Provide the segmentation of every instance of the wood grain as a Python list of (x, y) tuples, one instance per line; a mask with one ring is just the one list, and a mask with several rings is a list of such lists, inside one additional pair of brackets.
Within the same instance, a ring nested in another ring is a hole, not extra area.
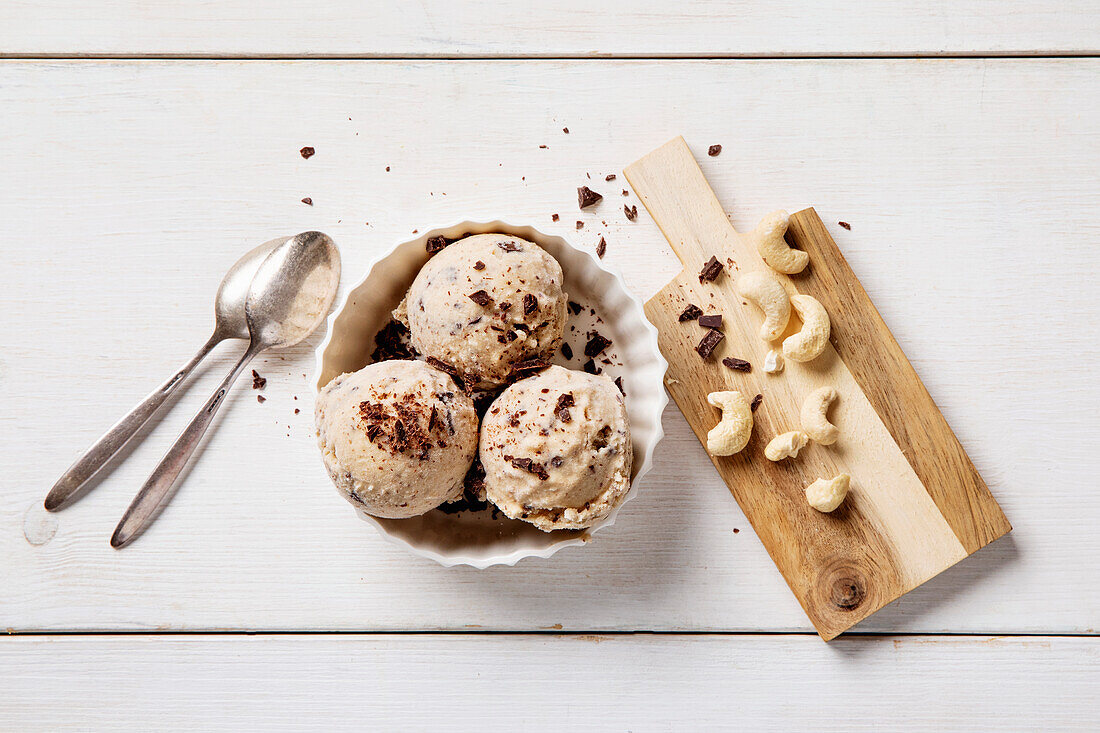
[[(492, 635), (357, 635), (42, 637), (9, 638), (0, 645), (1, 728), (12, 731), (257, 730), (272, 731), (329, 730), (563, 731), (882, 731), (1094, 730), (1100, 707), (1094, 684), (1100, 672), (1100, 639), (1035, 637), (846, 637), (827, 647), (804, 636)], [(517, 709), (488, 701), (525, 700)]]
[[(1100, 310), (1100, 293), (1083, 274), (1100, 270), (1100, 133), (1089, 110), (1100, 109), (1100, 60), (1092, 60), (416, 62), (8, 62), (0, 65), (0, 220), (4, 221), (0, 398), (0, 630), (541, 630), (809, 631), (810, 624), (677, 408), (669, 406), (656, 468), (606, 536), (544, 561), (481, 572), (437, 567), (386, 543), (336, 496), (316, 455), (310, 387), (313, 342), (263, 357), (256, 367), (268, 380), (262, 406), (247, 384), (238, 386), (172, 504), (138, 545), (116, 553), (106, 540), (142, 481), (244, 347), (225, 345), (139, 448), (86, 499), (56, 516), (59, 526), (48, 544), (28, 544), (24, 519), (74, 457), (210, 335), (213, 295), (224, 271), (250, 246), (284, 233), (320, 228), (341, 246), (346, 283), (358, 281), (373, 259), (424, 227), (507, 216), (592, 248), (605, 235), (605, 259), (643, 299), (656, 293), (680, 264), (642, 205), (633, 223), (622, 214), (623, 166), (675, 134), (724, 147), (721, 156), (700, 160), (707, 178), (741, 230), (772, 208), (816, 206), (877, 307), (1017, 529), (858, 625), (857, 631), (1093, 634), (1099, 629), (1100, 502), (1093, 501), (1100, 454), (1081, 448), (1100, 442), (1100, 345), (1086, 327)], [(576, 187), (588, 184), (606, 196), (592, 211), (576, 211)], [(775, 89), (801, 101), (776, 113)], [(304, 144), (318, 151), (307, 161), (297, 153)]]
[(1039, 0), (1005, 0), (992, 5), (980, 0), (846, 3), (841, 0), (783, 0), (728, 3), (721, 0), (634, 0), (629, 4), (594, 4), (580, 0), (517, 4), (508, 0), (483, 0), (472, 7), (469, 2), (386, 3), (333, 0), (318, 4), (256, 3), (244, 0), (199, 3), (171, 0), (151, 4), (134, 0), (9, 0), (0, 5), (0, 52), (39, 56), (51, 54), (198, 56), (331, 57), (439, 56), (486, 57), (729, 56), (1015, 54), (1077, 53), (1100, 50), (1100, 11), (1089, 0), (1062, 0), (1055, 11)]
[[(737, 234), (682, 137), (676, 138), (626, 168), (624, 174), (684, 265), (682, 272), (646, 304), (646, 314), (658, 329), (661, 349), (669, 363), (668, 388), (702, 443), (717, 420), (706, 394), (722, 390), (740, 390), (749, 400), (758, 393), (764, 401), (756, 412), (753, 439), (739, 455), (711, 458), (818, 631), (827, 641), (1011, 528), (864, 291), (858, 284), (836, 288), (822, 304), (841, 315), (830, 340), (845, 343), (845, 353), (858, 353), (855, 372), (831, 345), (814, 361), (803, 365), (789, 360), (782, 374), (766, 375), (760, 367), (770, 345), (756, 337), (761, 316), (736, 293), (735, 280), (744, 271), (767, 271), (749, 238)], [(773, 436), (798, 428), (798, 409), (808, 393), (822, 386), (834, 386), (841, 396), (830, 412), (843, 438), (836, 446), (811, 445), (794, 460), (771, 462), (763, 457), (763, 447)], [(798, 214), (800, 239), (810, 243), (811, 267), (805, 273), (781, 279), (792, 293), (808, 279), (816, 283), (810, 294), (824, 292), (842, 278), (856, 279), (812, 210)], [(830, 514), (819, 513), (806, 503), (803, 489), (816, 478), (829, 478), (841, 472), (853, 476), (853, 487), (844, 506)], [(705, 330), (678, 317), (688, 303), (723, 315), (725, 339), (708, 359), (693, 353)], [(714, 282), (704, 282), (699, 269), (713, 255), (727, 268)], [(720, 361), (727, 356), (748, 359), (758, 367), (749, 374), (725, 368)], [(876, 408), (888, 403), (891, 433)], [(901, 429), (911, 422), (920, 442)], [(872, 402), (863, 385), (871, 385)]]

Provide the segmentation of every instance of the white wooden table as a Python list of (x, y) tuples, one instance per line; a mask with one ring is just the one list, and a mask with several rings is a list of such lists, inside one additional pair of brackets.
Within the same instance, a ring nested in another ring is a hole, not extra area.
[[(1100, 7), (1093, 0), (913, 3), (636, 1), (626, 4), (471, 2), (291, 4), (9, 0), (0, 7), (0, 204), (4, 349), (0, 353), (0, 622), (0, 729), (518, 730), (1097, 729), (1100, 679), (1100, 375), (1100, 58)], [(256, 365), (268, 379), (264, 404), (242, 383), (169, 509), (140, 542), (118, 553), (106, 541), (139, 484), (241, 349), (224, 345), (130, 458), (51, 527), (38, 507), (49, 486), (80, 450), (196, 349), (210, 329), (212, 296), (222, 273), (242, 251), (271, 237), (316, 227), (332, 235), (343, 250), (345, 287), (362, 277), (367, 261), (413, 232), (466, 219), (512, 218), (590, 246), (606, 235), (609, 263), (646, 297), (674, 273), (675, 258), (645, 213), (633, 224), (607, 203), (594, 215), (576, 211), (575, 188), (588, 182), (618, 205), (620, 185), (602, 179), (678, 133), (699, 151), (720, 142), (724, 152), (701, 165), (739, 228), (772, 208), (815, 205), (1016, 529), (827, 646), (819, 640), (674, 406), (668, 408), (657, 467), (615, 525), (588, 546), (510, 568), (444, 569), (386, 544), (331, 489), (314, 448), (309, 384), (316, 338)]]

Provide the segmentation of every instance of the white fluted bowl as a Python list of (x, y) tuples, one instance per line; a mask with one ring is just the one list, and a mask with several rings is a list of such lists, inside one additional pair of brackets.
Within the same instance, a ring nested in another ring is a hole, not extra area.
[[(608, 351), (617, 365), (600, 365), (608, 375), (622, 377), (634, 451), (631, 489), (622, 502), (604, 519), (586, 530), (543, 532), (531, 525), (490, 511), (449, 514), (436, 510), (410, 519), (382, 519), (358, 512), (388, 539), (418, 555), (451, 567), (460, 564), (483, 568), (498, 564), (511, 565), (526, 557), (548, 557), (564, 547), (585, 544), (595, 532), (614, 523), (619, 510), (637, 492), (640, 481), (652, 467), (654, 451), (663, 434), (661, 417), (668, 400), (663, 383), (667, 365), (659, 350), (656, 330), (646, 319), (641, 301), (630, 293), (620, 275), (604, 268), (597, 259), (559, 237), (546, 235), (530, 227), (497, 222), (465, 222), (428, 232), (401, 244), (372, 263), (364, 280), (351, 289), (330, 317), (326, 337), (317, 350), (315, 392), (341, 373), (356, 371), (369, 363), (376, 333), (391, 320), (391, 314), (427, 259), (426, 239), (440, 235), (451, 239), (473, 234), (504, 233), (536, 242), (562, 265), (568, 298), (585, 306), (583, 313), (571, 315), (565, 338), (574, 350), (574, 359), (568, 363), (559, 354), (554, 363), (579, 369), (584, 360), (585, 332), (594, 327), (614, 342)], [(334, 489), (333, 500), (343, 503)]]

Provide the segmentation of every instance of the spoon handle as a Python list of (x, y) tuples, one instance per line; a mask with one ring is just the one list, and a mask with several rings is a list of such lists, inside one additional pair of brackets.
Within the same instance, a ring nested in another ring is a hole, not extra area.
[(200, 362), (224, 338), (215, 332), (194, 357), (157, 388), (112, 427), (92, 446), (72, 464), (51, 489), (44, 502), (47, 511), (56, 511), (74, 501), (82, 487), (110, 461), (141, 429)]
[(126, 546), (144, 531), (170, 499), (171, 491), (195, 452), (233, 383), (248, 364), (265, 346), (253, 340), (238, 362), (170, 448), (135, 497), (112, 535), (111, 544), (116, 550)]

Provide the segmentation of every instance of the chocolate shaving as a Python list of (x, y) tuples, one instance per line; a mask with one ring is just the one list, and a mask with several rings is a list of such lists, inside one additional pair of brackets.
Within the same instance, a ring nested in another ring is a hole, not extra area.
[(571, 346), (567, 343), (562, 343), (560, 350), (562, 354), (567, 360), (571, 360), (573, 357), (573, 352)]
[(426, 251), (430, 254), (435, 254), (447, 247), (450, 243), (444, 236), (437, 236), (427, 239), (425, 245)]
[(466, 391), (466, 386), (464, 381), (455, 367), (433, 356), (428, 356), (425, 361), (433, 367), (449, 375), (455, 380), (459, 387)]
[(373, 443), (383, 432), (381, 425), (377, 424), (369, 424), (366, 430), (366, 434), (369, 442)]
[(710, 314), (708, 315), (700, 316), (698, 319), (698, 324), (703, 327), (720, 329), (722, 326), (723, 319), (721, 314)]
[(548, 368), (550, 364), (543, 360), (535, 358), (518, 362), (512, 366), (510, 377), (513, 380), (521, 379)]
[(529, 293), (523, 296), (522, 303), (523, 311), (524, 315), (529, 315), (538, 309), (538, 302), (536, 296)]
[(619, 376), (615, 378), (614, 382), (617, 387), (621, 393), (621, 394), (625, 396), (625, 389), (623, 385), (622, 377)]
[(479, 271), (484, 270), (486, 266), (483, 261), (478, 260), (473, 264), (473, 269)]
[(725, 338), (723, 333), (714, 329), (712, 329), (707, 332), (699, 343), (695, 348), (697, 352), (704, 360), (710, 357), (717, 345)]
[(763, 399), (762, 394), (757, 394), (751, 402), (750, 407), (750, 411), (755, 412), (762, 402)]
[(601, 194), (592, 190), (586, 186), (577, 188), (579, 208), (582, 210), (599, 202), (603, 198)]
[(722, 146), (719, 144), (709, 146), (708, 150), (708, 154), (710, 157), (714, 157), (720, 154), (722, 150)]
[(628, 206), (624, 205), (624, 212), (628, 220), (633, 221), (637, 219), (637, 206)]
[(602, 259), (606, 252), (607, 244), (605, 238), (601, 236), (596, 248), (596, 253), (598, 258)]
[(838, 224), (840, 226), (847, 230), (851, 230), (851, 225), (847, 222), (843, 221), (839, 221)]
[(498, 243), (498, 247), (500, 247), (503, 251), (508, 252), (512, 252), (521, 251), (519, 246), (512, 240), (508, 240), (503, 242)]
[(301, 148), (299, 152), (304, 159), (308, 159), (315, 154), (315, 148), (308, 146), (306, 146)]
[(254, 369), (252, 371), (253, 382), (252, 387), (254, 389), (262, 389), (266, 386), (267, 380), (263, 377)]
[(732, 357), (727, 357), (722, 360), (722, 364), (731, 369), (743, 372), (751, 372), (752, 366), (750, 362), (740, 359)]
[(717, 260), (713, 255), (706, 263), (699, 274), (699, 280), (701, 283), (705, 281), (707, 282), (714, 281), (721, 273), (723, 269), (722, 263)]
[(488, 307), (492, 302), (492, 297), (483, 289), (470, 294), (468, 297), (478, 305), (482, 307)]
[(698, 306), (689, 303), (679, 316), (679, 321), (683, 322), (695, 320), (702, 314), (702, 310)]
[(612, 341), (598, 333), (594, 333), (585, 346), (584, 353), (588, 357), (593, 358), (597, 356), (613, 343)]

